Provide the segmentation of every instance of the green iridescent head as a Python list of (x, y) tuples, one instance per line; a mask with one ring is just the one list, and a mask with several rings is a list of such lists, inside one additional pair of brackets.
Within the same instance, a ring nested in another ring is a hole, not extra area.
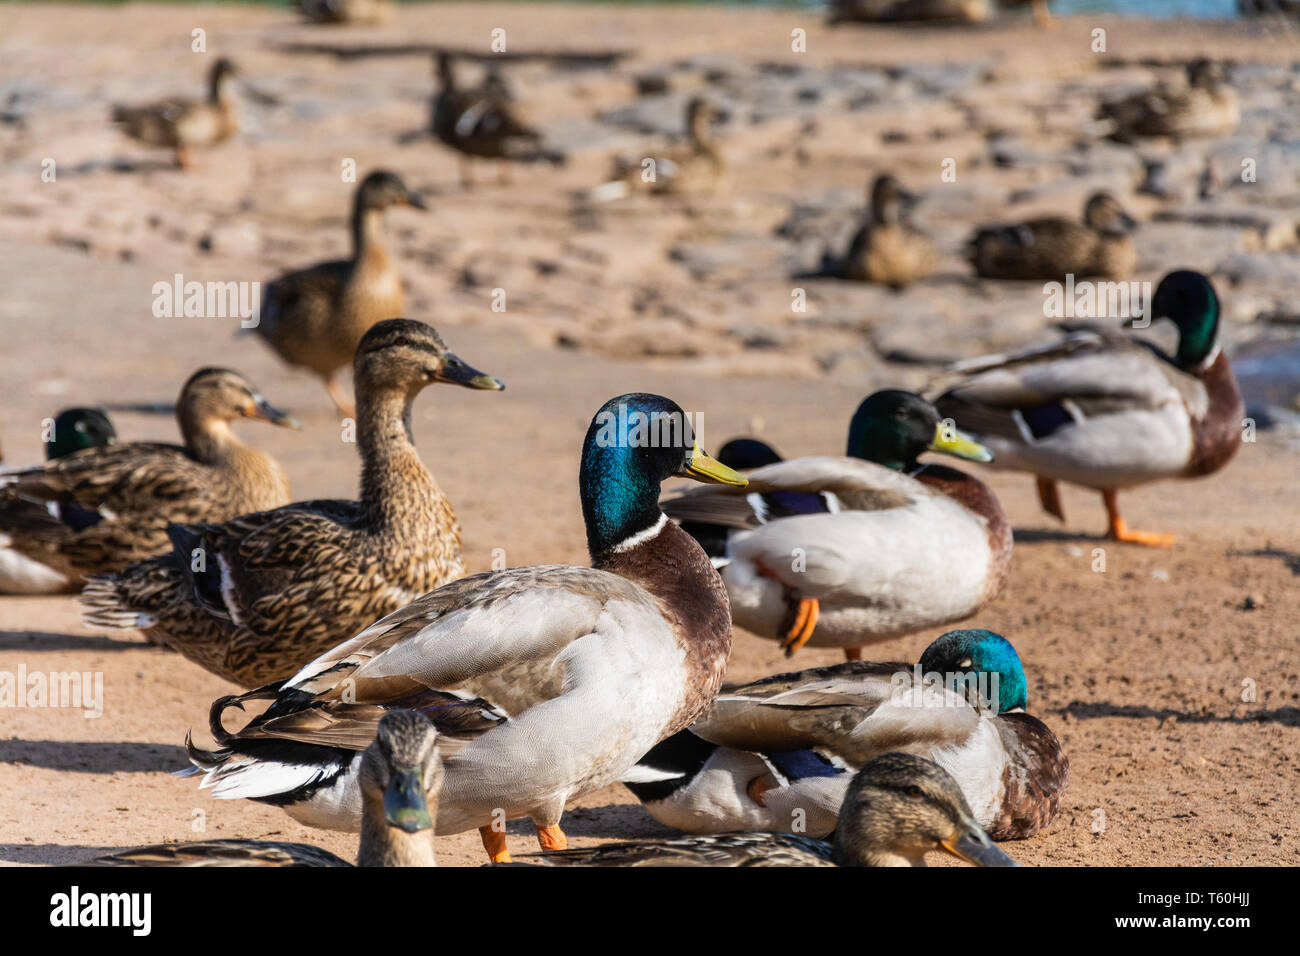
[(959, 433), (951, 422), (942, 420), (933, 405), (914, 393), (891, 389), (876, 392), (863, 400), (851, 419), (847, 447), (847, 455), (877, 463), (898, 471), (912, 471), (918, 466), (917, 458), (927, 450), (967, 459), (985, 462), (992, 460), (992, 452)]
[(1179, 339), (1175, 358), (1181, 367), (1192, 368), (1204, 362), (1217, 347), (1220, 315), (1220, 302), (1211, 282), (1204, 274), (1190, 270), (1179, 270), (1167, 274), (1158, 285), (1151, 302), (1151, 319), (1170, 319), (1178, 327)]
[(1027, 708), (1027, 684), (1020, 658), (1013, 645), (999, 634), (983, 629), (961, 629), (948, 632), (937, 639), (922, 654), (919, 664), (923, 674), (935, 673), (945, 675), (971, 675), (964, 686), (978, 688), (981, 695), (1001, 713)]
[(54, 420), (53, 436), (46, 446), (46, 459), (51, 460), (63, 457), (84, 449), (102, 447), (116, 443), (117, 436), (114, 427), (106, 415), (97, 409), (83, 408), (71, 408), (61, 411)]

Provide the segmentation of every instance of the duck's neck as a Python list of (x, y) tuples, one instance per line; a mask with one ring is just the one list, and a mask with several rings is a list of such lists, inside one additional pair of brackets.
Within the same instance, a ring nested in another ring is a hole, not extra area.
[(209, 102), (214, 104), (226, 102), (227, 97), (227, 81), (229, 77), (227, 73), (215, 70), (209, 80)]
[(688, 129), (689, 140), (696, 151), (713, 154), (714, 148), (709, 127), (709, 119), (707, 114), (701, 113), (691, 118)]
[(372, 527), (399, 527), (404, 515), (409, 516), (416, 510), (423, 510), (434, 486), (430, 475), (422, 462), (414, 444), (411, 429), (411, 407), (417, 392), (392, 389), (370, 389), (361, 381), (357, 387), (357, 410), (356, 433), (358, 449), (362, 459), (361, 505), (364, 516)]
[(1179, 322), (1179, 339), (1175, 358), (1180, 367), (1194, 374), (1203, 374), (1212, 366), (1219, 354), (1218, 338), (1219, 320), (1219, 311), (1217, 301), (1194, 320)]
[(179, 428), (186, 448), (197, 461), (211, 465), (227, 462), (240, 452), (248, 450), (231, 429), (230, 421), (182, 407), (177, 412)]
[[(385, 818), (382, 801), (368, 799), (363, 811), (360, 845), (357, 863), (358, 867), (436, 867), (434, 830), (430, 828), (412, 833), (388, 825)], [(437, 816), (431, 806), (431, 817)]]
[(387, 254), (383, 226), (383, 210), (357, 204), (353, 212), (351, 227), (352, 231), (354, 259), (361, 260), (376, 258), (385, 259)]

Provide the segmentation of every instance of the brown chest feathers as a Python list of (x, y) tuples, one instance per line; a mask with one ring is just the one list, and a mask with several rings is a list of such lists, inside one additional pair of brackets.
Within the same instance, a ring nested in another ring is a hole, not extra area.
[(1245, 410), (1239, 390), (1227, 356), (1221, 352), (1201, 377), (1208, 399), (1207, 411), (1202, 419), (1192, 421), (1193, 451), (1184, 474), (1188, 477), (1197, 477), (1209, 474), (1222, 468), (1240, 448)]

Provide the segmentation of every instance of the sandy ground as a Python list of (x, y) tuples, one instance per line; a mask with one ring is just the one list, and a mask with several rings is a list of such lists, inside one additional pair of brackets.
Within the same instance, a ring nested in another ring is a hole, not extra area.
[[(933, 367), (889, 361), (891, 348), (940, 358), (1019, 341), (1044, 326), (1037, 290), (974, 287), (959, 276), (899, 295), (819, 281), (809, 315), (790, 315), (790, 276), (853, 218), (868, 174), (892, 166), (917, 183), (946, 154), (970, 157), (973, 182), (958, 196), (929, 186), (922, 218), (950, 252), (974, 222), (1013, 210), (1072, 212), (1092, 185), (1111, 181), (1149, 225), (1139, 243), (1144, 279), (1183, 262), (1214, 271), (1224, 290), (1230, 343), (1277, 334), (1264, 315), (1294, 309), (1296, 200), (1280, 171), (1263, 199), (1223, 200), (1250, 209), (1232, 225), (1157, 219), (1183, 202), (1132, 195), (1142, 165), (1121, 152), (1086, 152), (1077, 169), (1060, 159), (1101, 84), (1150, 80), (1144, 57), (1167, 62), (1206, 48), (1248, 66), (1243, 83), (1258, 83), (1242, 133), (1289, 148), (1295, 141), (1295, 37), (1255, 27), (1104, 21), (1123, 67), (1100, 71), (1086, 47), (1091, 21), (1070, 21), (1045, 34), (1024, 23), (967, 31), (826, 29), (808, 13), (476, 4), (409, 9), (389, 28), (314, 31), (275, 11), (244, 9), (0, 7), (0, 103), (11, 115), (0, 127), (0, 436), (9, 465), (39, 459), (39, 420), (65, 404), (107, 403), (124, 438), (172, 438), (173, 422), (140, 406), (169, 405), (191, 369), (214, 361), (237, 367), (306, 424), (300, 435), (248, 425), (246, 439), (280, 457), (299, 497), (354, 495), (358, 465), (317, 382), (282, 368), (257, 342), (235, 339), (229, 319), (154, 319), (151, 286), (181, 271), (188, 278), (255, 279), (344, 250), (348, 190), (337, 176), (341, 157), (397, 169), (433, 199), (433, 215), (392, 214), (389, 228), (410, 290), (408, 314), (435, 323), (462, 358), (508, 382), (504, 395), (433, 387), (417, 404), (415, 429), (424, 457), (460, 513), (470, 569), (484, 570), (499, 547), (510, 564), (586, 560), (575, 486), (578, 447), (589, 416), (608, 397), (634, 388), (661, 392), (704, 415), (706, 444), (756, 429), (789, 455), (839, 451), (851, 410), (873, 388), (922, 382)], [(1101, 543), (1103, 512), (1095, 495), (1067, 489), (1065, 529), (1040, 513), (1026, 476), (989, 475), (1017, 529), (1014, 575), (1005, 593), (975, 621), (1015, 641), (1030, 677), (1030, 706), (1057, 730), (1074, 764), (1062, 814), (1046, 834), (1007, 848), (1024, 864), (1296, 865), (1300, 772), (1300, 667), (1294, 652), (1300, 604), (1300, 514), (1294, 499), (1297, 451), (1264, 430), (1223, 473), (1199, 482), (1146, 488), (1123, 497), (1133, 524), (1180, 533), (1173, 552)], [(182, 767), (185, 730), (204, 742), (208, 702), (232, 688), (174, 655), (82, 628), (72, 598), (0, 599), (0, 670), (102, 672), (105, 711), (10, 709), (0, 716), (0, 862), (59, 863), (142, 842), (233, 836), (305, 840), (351, 856), (356, 837), (305, 830), (271, 807), (212, 800), (167, 772)], [(485, 168), (479, 188), (460, 190), (454, 157), (424, 141), (400, 141), (423, 122), (429, 90), (428, 61), (420, 56), (351, 59), (285, 51), (286, 43), (419, 43), (481, 48), (492, 26), (507, 26), (512, 50), (628, 50), (614, 75), (523, 63), (510, 76), (539, 121), (574, 157), (561, 172), (523, 170), (505, 187)], [(611, 154), (676, 129), (677, 115), (636, 94), (632, 76), (668, 70), (675, 95), (703, 82), (705, 61), (733, 75), (727, 139), (738, 160), (732, 195), (704, 205), (634, 203), (590, 217), (575, 213), (571, 193), (597, 181)], [(114, 171), (113, 162), (165, 159), (121, 140), (103, 121), (108, 102), (199, 88), (203, 62), (187, 50), (193, 26), (290, 106), (249, 112), (247, 136), (208, 154), (189, 176), (162, 167)], [(809, 116), (746, 108), (747, 78), (786, 57), (792, 27), (807, 28), (810, 51), (794, 76), (822, 91)], [(573, 845), (665, 833), (618, 787), (580, 798), (564, 818)], [(729, 675), (743, 680), (787, 668), (773, 644), (738, 633)], [(859, 113), (842, 107), (843, 77), (895, 83)], [(987, 132), (1003, 125), (1034, 157), (990, 162)], [(481, 863), (476, 833), (439, 840), (443, 863)], [(873, 647), (877, 658), (914, 659), (937, 631)], [(960, 68), (988, 72), (995, 89), (960, 92)], [(507, 313), (490, 312), (487, 295), (499, 285), (511, 294)], [(795, 665), (833, 663), (838, 652), (804, 650)], [(1056, 101), (1060, 116), (1025, 126), (1024, 115)], [(40, 159), (57, 159), (58, 184), (39, 183)], [(514, 826), (513, 849), (531, 849), (531, 827)], [(1199, 146), (1198, 160), (1241, 146)]]

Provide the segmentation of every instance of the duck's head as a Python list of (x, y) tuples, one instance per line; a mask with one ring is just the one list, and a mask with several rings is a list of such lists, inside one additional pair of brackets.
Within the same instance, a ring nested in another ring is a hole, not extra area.
[(896, 178), (889, 174), (882, 174), (873, 181), (870, 191), (870, 196), (873, 221), (879, 224), (896, 224), (902, 220), (910, 209), (916, 204), (918, 197), (906, 190)]
[(934, 641), (921, 656), (919, 663), (922, 674), (944, 674), (945, 685), (963, 688), (968, 699), (977, 694), (983, 700), (971, 700), (980, 707), (991, 706), (999, 713), (1024, 710), (1027, 706), (1027, 682), (1019, 656), (1013, 645), (999, 634), (983, 629), (960, 629), (946, 633)]
[(360, 341), (354, 358), (354, 377), (359, 395), (380, 391), (401, 393), (411, 398), (428, 385), (438, 382), (453, 384), (472, 389), (503, 390), (505, 385), (496, 378), (472, 368), (447, 348), (435, 329), (422, 322), (401, 318), (381, 321), (370, 328)]
[(729, 468), (740, 471), (750, 470), (780, 462), (782, 457), (770, 446), (760, 440), (748, 438), (738, 438), (728, 441), (719, 451), (717, 459)]
[(53, 436), (46, 446), (46, 456), (49, 460), (61, 458), (83, 449), (103, 447), (117, 443), (117, 435), (114, 427), (106, 415), (98, 409), (82, 408), (70, 408), (60, 412), (54, 420)]
[(433, 829), (437, 802), (443, 783), (444, 771), (435, 728), (425, 716), (413, 710), (393, 710), (381, 717), (375, 740), (363, 753), (359, 779), (363, 800), (372, 807), (382, 804), (384, 821), (390, 827), (411, 833)]
[(662, 396), (646, 393), (630, 393), (608, 400), (593, 418), (584, 440), (579, 485), (591, 557), (611, 552), (635, 536), (657, 526), (664, 516), (658, 505), (661, 482), (676, 475), (704, 482), (745, 486), (746, 478), (706, 454), (699, 447), (691, 417), (676, 403)]
[(1083, 217), (1084, 223), (1092, 229), (1109, 236), (1123, 236), (1131, 234), (1137, 226), (1136, 222), (1110, 193), (1102, 191), (1092, 194), (1085, 203)]
[(833, 845), (834, 862), (842, 866), (923, 865), (925, 854), (932, 851), (945, 852), (978, 866), (1014, 866), (1019, 865), (999, 849), (977, 823), (957, 782), (943, 769), (928, 759), (909, 754), (887, 753), (863, 765), (850, 783), (841, 808)]
[(237, 372), (228, 369), (208, 367), (196, 371), (183, 386), (178, 404), (178, 416), (185, 432), (187, 423), (231, 422), (240, 418), (246, 418), (295, 429), (302, 428), (297, 420), (289, 414), (272, 406), (261, 393)]
[(423, 199), (416, 193), (408, 188), (399, 175), (393, 172), (381, 169), (369, 173), (358, 186), (356, 196), (356, 207), (358, 211), (380, 211), (397, 206), (401, 206), (423, 210), (428, 208)]
[(708, 137), (711, 124), (715, 121), (720, 121), (724, 119), (724, 113), (705, 97), (695, 96), (688, 102), (686, 110), (686, 123), (688, 131), (698, 140), (702, 140)]
[[(1219, 299), (1210, 280), (1203, 274), (1190, 270), (1177, 270), (1166, 275), (1157, 286), (1150, 305), (1151, 319), (1169, 319), (1178, 327), (1179, 337), (1176, 359), (1183, 368), (1196, 367), (1205, 362), (1217, 349), (1220, 312)], [(1124, 324), (1132, 325), (1135, 320), (1131, 319)]]
[(222, 94), (225, 81), (240, 75), (233, 61), (226, 57), (219, 57), (210, 68), (208, 78), (210, 97), (218, 100)]
[(981, 462), (992, 461), (993, 455), (988, 449), (960, 433), (950, 420), (942, 420), (934, 406), (916, 394), (899, 390), (881, 390), (867, 397), (859, 406), (850, 422), (847, 450), (848, 456), (875, 462), (899, 471), (910, 471), (916, 468), (918, 456), (927, 450)]

